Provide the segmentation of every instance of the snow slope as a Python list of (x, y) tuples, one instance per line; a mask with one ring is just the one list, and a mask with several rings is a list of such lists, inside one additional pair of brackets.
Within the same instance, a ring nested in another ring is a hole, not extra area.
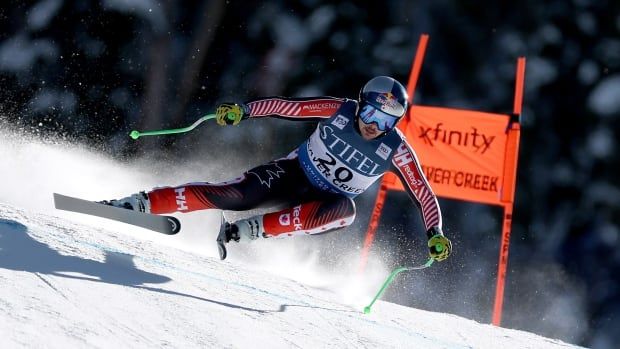
[(0, 132), (0, 348), (27, 347), (74, 348), (90, 347), (261, 348), (319, 347), (348, 348), (571, 348), (575, 346), (521, 331), (498, 328), (451, 315), (422, 311), (380, 301), (375, 304), (371, 315), (361, 313), (389, 272), (378, 260), (371, 263), (363, 279), (356, 276), (355, 267), (343, 265), (339, 271), (327, 271), (318, 267), (308, 243), (313, 240), (288, 239), (260, 241), (250, 246), (231, 246), (228, 261), (218, 261), (212, 228), (217, 225), (218, 214), (182, 214), (183, 231), (175, 236), (165, 236), (103, 219), (53, 210), (53, 191), (89, 199), (111, 198), (164, 184), (177, 184), (203, 178), (223, 179), (222, 172), (211, 163), (208, 168), (187, 167), (187, 171), (163, 171), (150, 163), (123, 164), (74, 145), (42, 143), (35, 139)]
[[(370, 299), (370, 294), (351, 301), (337, 290), (313, 288), (302, 283), (234, 262), (226, 262), (119, 233), (109, 229), (78, 224), (53, 216), (29, 212), (0, 203), (0, 338), (3, 347), (158, 347), (313, 348), (322, 347), (345, 348), (375, 347), (418, 348), (568, 348), (573, 346), (525, 332), (494, 327), (450, 315), (422, 311), (379, 301), (368, 316), (360, 311)], [(342, 275), (342, 285), (355, 282)]]

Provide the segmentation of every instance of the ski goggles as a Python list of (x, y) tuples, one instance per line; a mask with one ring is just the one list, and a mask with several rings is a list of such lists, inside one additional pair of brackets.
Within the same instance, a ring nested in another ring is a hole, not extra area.
[(363, 104), (359, 113), (359, 116), (364, 123), (368, 124), (375, 123), (380, 131), (386, 132), (394, 128), (396, 124), (400, 118), (395, 116), (390, 115), (380, 110), (369, 104)]

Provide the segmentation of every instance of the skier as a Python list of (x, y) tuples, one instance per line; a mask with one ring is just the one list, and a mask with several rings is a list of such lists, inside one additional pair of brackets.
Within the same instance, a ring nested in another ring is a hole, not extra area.
[(149, 192), (141, 192), (119, 200), (103, 201), (107, 204), (153, 214), (213, 209), (241, 211), (275, 205), (287, 205), (285, 209), (225, 224), (225, 242), (250, 242), (256, 239), (328, 232), (350, 225), (354, 219), (356, 211), (353, 199), (390, 169), (399, 176), (409, 194), (420, 210), (426, 230), (430, 256), (438, 261), (445, 260), (451, 253), (451, 242), (443, 235), (441, 211), (438, 202), (421, 169), (414, 151), (396, 126), (408, 109), (406, 89), (391, 77), (379, 76), (370, 80), (360, 91), (359, 100), (332, 97), (300, 98), (271, 97), (258, 99), (241, 104), (223, 103), (216, 110), (216, 120), (219, 125), (237, 125), (243, 120), (271, 116), (290, 120), (319, 121), (317, 129), (308, 139), (287, 156), (249, 170), (240, 177), (223, 183), (190, 183), (175, 187), (156, 188)]

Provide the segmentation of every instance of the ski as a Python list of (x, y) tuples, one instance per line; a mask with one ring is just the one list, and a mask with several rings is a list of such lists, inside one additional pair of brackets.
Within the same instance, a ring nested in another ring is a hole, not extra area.
[(54, 200), (55, 208), (109, 219), (140, 227), (168, 235), (173, 235), (179, 232), (181, 228), (180, 222), (177, 218), (170, 216), (156, 215), (138, 212), (131, 210), (119, 208), (95, 202), (54, 193)]

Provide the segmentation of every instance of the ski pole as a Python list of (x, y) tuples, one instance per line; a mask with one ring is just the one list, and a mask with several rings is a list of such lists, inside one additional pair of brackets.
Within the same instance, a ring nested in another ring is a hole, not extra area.
[(364, 313), (367, 314), (371, 312), (371, 308), (376, 301), (382, 296), (386, 289), (393, 281), (396, 276), (402, 272), (406, 271), (417, 270), (421, 270), (429, 267), (433, 264), (434, 260), (433, 258), (429, 258), (429, 259), (425, 264), (417, 266), (409, 267), (402, 266), (395, 269), (388, 277), (385, 281), (382, 286), (368, 306), (364, 307)]
[(141, 132), (134, 130), (130, 133), (130, 137), (135, 140), (142, 136), (148, 136), (161, 135), (183, 133), (188, 132), (194, 129), (200, 124), (205, 121), (216, 118), (216, 114), (209, 114), (200, 118), (191, 125), (187, 127), (174, 129), (168, 129), (153, 131), (149, 131)]

